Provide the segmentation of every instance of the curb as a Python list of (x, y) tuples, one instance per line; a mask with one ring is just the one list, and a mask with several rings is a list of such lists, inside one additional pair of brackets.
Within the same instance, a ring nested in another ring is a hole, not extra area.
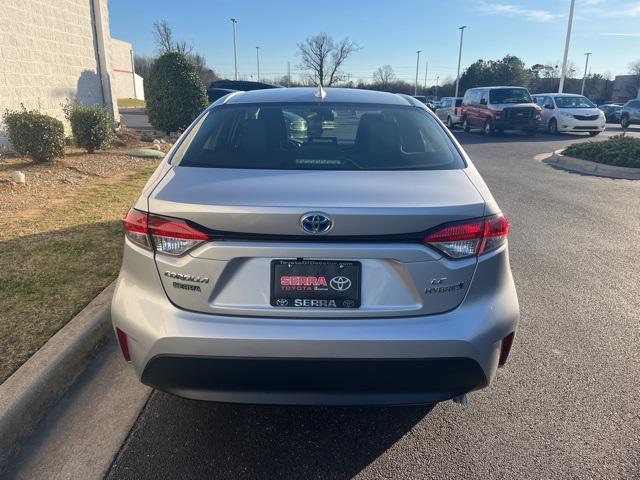
[(560, 152), (564, 150), (557, 150), (542, 160), (545, 163), (570, 171), (590, 175), (619, 179), (640, 180), (640, 169), (636, 168), (608, 165), (564, 155)]
[(82, 372), (89, 361), (112, 332), (110, 320), (110, 304), (115, 286), (115, 280), (95, 298), (0, 386), (0, 468), (5, 466), (10, 457), (18, 450), (21, 444), (34, 430), (38, 424), (58, 402)]

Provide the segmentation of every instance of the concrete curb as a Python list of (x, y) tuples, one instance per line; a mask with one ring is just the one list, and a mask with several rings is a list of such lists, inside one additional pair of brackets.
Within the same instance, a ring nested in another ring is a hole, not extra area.
[(568, 156), (562, 154), (562, 150), (558, 150), (542, 159), (543, 162), (566, 170), (584, 174), (600, 176), (610, 178), (636, 180), (640, 180), (640, 168), (623, 167), (603, 164)]
[(116, 282), (113, 282), (105, 289), (0, 386), (0, 469), (5, 466), (8, 460), (19, 448), (21, 444), (33, 431), (38, 424), (58, 402), (82, 372), (89, 361), (112, 332), (110, 317), (110, 304)]

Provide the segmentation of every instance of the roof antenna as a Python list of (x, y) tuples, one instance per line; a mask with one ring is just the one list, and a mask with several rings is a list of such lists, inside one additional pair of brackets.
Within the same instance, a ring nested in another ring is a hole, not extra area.
[(319, 84), (318, 87), (317, 91), (314, 94), (315, 97), (320, 99), (324, 99), (326, 95), (326, 91), (323, 88), (321, 84)]

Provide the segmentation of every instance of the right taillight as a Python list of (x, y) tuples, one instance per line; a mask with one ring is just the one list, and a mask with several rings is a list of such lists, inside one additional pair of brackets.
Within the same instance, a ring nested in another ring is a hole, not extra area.
[(169, 255), (176, 256), (182, 255), (200, 244), (208, 240), (208, 235), (187, 224), (184, 220), (153, 215), (131, 209), (123, 220), (123, 224), (127, 238), (137, 245), (146, 249)]
[(450, 258), (457, 259), (472, 257), (497, 249), (506, 242), (510, 227), (508, 220), (502, 213), (492, 216), (446, 225), (437, 229), (426, 236), (424, 243), (438, 250)]

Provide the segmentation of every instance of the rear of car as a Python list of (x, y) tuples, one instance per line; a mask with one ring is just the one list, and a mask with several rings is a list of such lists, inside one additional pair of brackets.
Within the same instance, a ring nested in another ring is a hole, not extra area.
[(620, 112), (620, 123), (623, 128), (627, 128), (634, 124), (640, 124), (640, 99), (635, 100), (630, 100), (624, 104)]
[(605, 128), (606, 120), (605, 113), (588, 99), (582, 95), (549, 93), (536, 95), (536, 103), (542, 107), (542, 116), (540, 127), (552, 134), (563, 132), (588, 133), (592, 136), (599, 135)]
[(540, 118), (540, 108), (536, 106), (527, 89), (520, 87), (486, 87), (469, 89), (463, 98), (462, 107), (462, 121), (464, 129), (468, 131), (472, 128), (480, 128), (484, 134), (489, 135), (495, 132), (500, 132), (508, 130), (520, 130), (530, 135), (535, 135)]
[[(453, 137), (419, 101), (404, 96), (347, 89), (328, 89), (325, 97), (316, 97), (313, 89), (288, 89), (234, 94), (217, 102), (199, 117), (169, 153), (124, 221), (126, 233), (123, 263), (112, 305), (112, 319), (123, 352), (145, 384), (189, 398), (233, 402), (292, 404), (383, 404), (436, 403), (488, 385), (508, 353), (520, 314), (506, 250), (509, 226), (486, 186)], [(334, 118), (331, 129), (292, 131), (292, 124), (326, 114)]]
[(607, 123), (620, 123), (620, 114), (622, 109), (622, 105), (616, 104), (604, 104), (597, 107), (605, 114), (605, 118)]
[(435, 112), (439, 119), (445, 123), (450, 129), (459, 124), (461, 120), (462, 97), (443, 97), (440, 102), (440, 107)]

